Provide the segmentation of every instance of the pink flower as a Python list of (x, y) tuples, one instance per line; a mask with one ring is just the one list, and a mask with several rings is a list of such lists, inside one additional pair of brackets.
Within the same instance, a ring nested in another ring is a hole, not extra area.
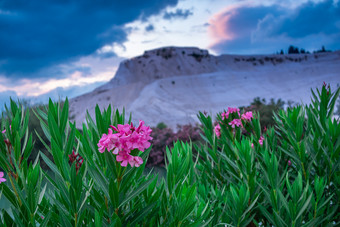
[[(6, 129), (5, 128), (2, 132), (3, 134), (6, 133)], [(11, 124), (10, 126), (10, 131), (11, 129)]]
[(140, 135), (135, 131), (130, 135), (129, 136), (129, 141), (128, 139), (126, 143), (128, 147), (132, 150), (138, 148), (139, 148)]
[(140, 120), (139, 125), (136, 130), (139, 133), (145, 134), (147, 137), (153, 139), (149, 136), (152, 131), (150, 128), (150, 127), (143, 125), (145, 124), (144, 121)]
[(108, 129), (108, 134), (103, 134), (101, 139), (100, 139), (98, 144), (97, 144), (99, 148), (99, 152), (102, 153), (107, 149), (109, 151), (113, 149), (113, 144), (111, 140), (112, 134), (112, 129)]
[(263, 136), (260, 136), (259, 143), (262, 147), (263, 144), (264, 138)]
[(218, 138), (221, 136), (221, 128), (219, 124), (217, 124), (214, 129), (215, 133)]
[(132, 167), (139, 167), (142, 163), (143, 165), (143, 159), (141, 157), (135, 156), (129, 161), (129, 163), (131, 166)]
[(143, 151), (151, 146), (151, 143), (148, 141), (153, 139), (152, 138), (150, 135), (152, 131), (150, 128), (150, 127), (144, 125), (144, 121), (141, 121), (140, 119), (139, 125), (136, 130), (136, 131), (139, 135), (140, 136), (138, 144), (139, 145), (138, 149), (143, 152)]
[(290, 165), (292, 164), (290, 160), (288, 160), (288, 166), (292, 166)]
[[(150, 135), (152, 131), (149, 127), (144, 125), (144, 121), (140, 121), (137, 128), (134, 127), (132, 123), (123, 125), (118, 123), (117, 127), (110, 125), (110, 128), (108, 130), (108, 134), (103, 134), (101, 139), (99, 140), (98, 147), (99, 152), (103, 153), (106, 149), (117, 155), (116, 160), (121, 163), (122, 166), (127, 166), (127, 162), (131, 164), (129, 165), (138, 167), (144, 161), (139, 157), (135, 157), (130, 154), (132, 150), (137, 149), (143, 152), (152, 145), (149, 141), (153, 139)], [(112, 133), (114, 129), (115, 133)]]
[(251, 147), (253, 150), (254, 148), (254, 144), (252, 142)]
[(240, 112), (239, 114), (240, 109), (238, 108), (234, 108), (228, 107), (228, 113), (230, 114), (235, 112), (236, 114), (237, 112), (240, 117)]
[(129, 124), (125, 124), (125, 125), (118, 124), (117, 126), (118, 130), (121, 135), (123, 134), (127, 134), (126, 135), (130, 133), (131, 132), (131, 128), (132, 128)]
[(228, 119), (229, 115), (229, 112), (224, 112), (221, 114), (222, 120), (227, 119)]
[(239, 127), (243, 126), (242, 125), (241, 119), (236, 119), (232, 120), (230, 123), (229, 121), (229, 125), (233, 126), (231, 127), (234, 128), (235, 128), (235, 126)]
[(121, 162), (121, 166), (122, 166), (126, 167), (127, 165), (133, 158), (127, 151), (121, 151), (116, 157), (116, 161), (119, 162)]
[(4, 177), (4, 173), (2, 172), (0, 172), (0, 184), (3, 182), (7, 181), (5, 180), (7, 179), (3, 178)]
[(247, 112), (243, 114), (242, 114), (241, 118), (244, 120), (251, 121), (251, 120), (253, 117), (253, 115), (251, 111), (249, 111)]
[(228, 108), (227, 112), (224, 112), (221, 114), (222, 120), (227, 119), (228, 119), (229, 115), (230, 114), (234, 113), (238, 113), (238, 116), (240, 116), (240, 115), (239, 111), (241, 111), (237, 108), (228, 107)]
[(264, 133), (267, 132), (267, 128), (268, 127), (264, 126), (264, 130), (263, 131)]

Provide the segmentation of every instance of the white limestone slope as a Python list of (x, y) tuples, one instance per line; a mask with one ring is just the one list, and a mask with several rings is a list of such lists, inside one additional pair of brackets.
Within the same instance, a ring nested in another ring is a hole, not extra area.
[(214, 114), (230, 106), (237, 107), (247, 105), (256, 97), (289, 100), (306, 103), (310, 102), (310, 88), (320, 87), (324, 81), (334, 87), (340, 83), (340, 51), (329, 53), (286, 55), (267, 55), (245, 56), (229, 55), (215, 56), (209, 55), (207, 51), (196, 48), (184, 48), (169, 47), (147, 51), (141, 56), (122, 62), (114, 78), (108, 83), (87, 94), (75, 98), (71, 100), (70, 116), (75, 118), (78, 128), (85, 119), (86, 108), (93, 115), (96, 103), (102, 108), (111, 104), (120, 109), (125, 107), (128, 113), (132, 112), (133, 121), (143, 120), (149, 125), (155, 125), (159, 122), (163, 122), (174, 128), (177, 124), (196, 123), (198, 111), (205, 111)]

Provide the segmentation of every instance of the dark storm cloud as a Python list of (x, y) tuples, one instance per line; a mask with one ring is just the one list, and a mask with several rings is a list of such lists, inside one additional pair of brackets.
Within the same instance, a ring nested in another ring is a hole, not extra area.
[(290, 45), (299, 45), (304, 48), (318, 48), (324, 45), (332, 49), (340, 49), (340, 38), (340, 2), (335, 4), (332, 0), (327, 0), (319, 3), (308, 2), (301, 5), (294, 9), (283, 8), (279, 5), (265, 6), (241, 6), (232, 8), (217, 16), (214, 26), (223, 31), (225, 35), (231, 35), (232, 39), (221, 39), (216, 43), (212, 45), (213, 49), (219, 52), (247, 53), (273, 53)]
[[(126, 38), (126, 32), (122, 27), (124, 24), (140, 18), (146, 18), (151, 15), (158, 13), (167, 6), (175, 6), (179, 0), (154, 0), (98, 1), (83, 0), (81, 1), (74, 0), (66, 1), (46, 0), (42, 1), (34, 0), (27, 1), (21, 0), (2, 0), (0, 3), (0, 73), (11, 76), (30, 75), (30, 77), (35, 77), (37, 71), (50, 66), (79, 59), (79, 57), (91, 54), (104, 45), (114, 42), (123, 42)], [(57, 76), (49, 74), (44, 76)]]
[(163, 19), (169, 20), (173, 19), (177, 19), (177, 18), (181, 19), (185, 19), (191, 15), (193, 15), (193, 12), (188, 9), (184, 10), (185, 9), (178, 9), (174, 12), (165, 12), (163, 16)]
[(326, 35), (330, 35), (339, 34), (340, 30), (340, 4), (339, 2), (335, 4), (332, 0), (327, 0), (322, 2), (316, 3), (312, 2), (308, 2), (302, 5), (292, 12), (285, 14), (286, 15), (275, 14), (265, 17), (258, 25), (258, 30), (262, 32), (266, 32), (267, 36), (273, 36), (273, 37), (284, 34), (288, 37), (293, 38), (303, 38), (307, 36), (321, 33)]

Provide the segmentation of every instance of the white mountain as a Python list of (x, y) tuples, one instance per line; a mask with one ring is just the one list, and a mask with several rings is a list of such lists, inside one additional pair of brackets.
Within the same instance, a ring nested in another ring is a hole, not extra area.
[(199, 111), (206, 111), (214, 115), (228, 107), (236, 107), (248, 105), (256, 97), (289, 100), (302, 103), (309, 103), (311, 95), (310, 89), (321, 86), (324, 81), (334, 87), (340, 84), (340, 51), (324, 53), (308, 54), (268, 55), (226, 55), (216, 56), (210, 55), (208, 51), (192, 47), (166, 47), (147, 51), (143, 55), (121, 62), (116, 74), (111, 81), (91, 92), (70, 100), (70, 117), (76, 120), (78, 128), (84, 122), (86, 110), (93, 116), (96, 103), (103, 108), (111, 104), (121, 110), (124, 106), (127, 113), (132, 113), (133, 123), (141, 119), (148, 125), (154, 126), (161, 121), (174, 128), (179, 124), (194, 123), (198, 121), (196, 116)]

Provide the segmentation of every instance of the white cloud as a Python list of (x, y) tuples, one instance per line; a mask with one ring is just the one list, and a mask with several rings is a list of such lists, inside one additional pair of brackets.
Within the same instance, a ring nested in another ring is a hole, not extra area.
[[(215, 1), (208, 0), (204, 1), (180, 1), (176, 7), (169, 7), (165, 9), (158, 15), (152, 16), (147, 19), (147, 21), (143, 21), (137, 20), (124, 26), (131, 29), (126, 41), (122, 45), (112, 44), (113, 50), (119, 57), (129, 58), (140, 55), (146, 50), (153, 49), (165, 46), (195, 46), (206, 49), (208, 48), (210, 43), (206, 25), (208, 22), (212, 14), (224, 7), (234, 3), (235, 1)], [(174, 12), (178, 9), (189, 9), (194, 13), (185, 19), (181, 19), (165, 20), (163, 17), (164, 12), (169, 11)], [(144, 28), (151, 24), (154, 28), (153, 32), (147, 32)], [(212, 53), (215, 53), (211, 50)]]
[[(89, 56), (80, 59), (79, 61), (70, 65), (63, 65), (59, 66), (61, 70), (65, 75), (65, 77), (60, 79), (51, 78), (31, 79), (28, 78), (24, 79), (13, 79), (0, 76), (0, 92), (13, 91), (20, 97), (37, 97), (47, 93), (57, 88), (66, 89), (73, 87), (84, 87), (84, 92), (81, 93), (89, 92), (90, 84), (102, 84), (112, 79), (117, 69), (119, 62), (123, 59), (116, 57), (103, 59), (96, 57)], [(81, 71), (85, 68), (88, 71)]]

